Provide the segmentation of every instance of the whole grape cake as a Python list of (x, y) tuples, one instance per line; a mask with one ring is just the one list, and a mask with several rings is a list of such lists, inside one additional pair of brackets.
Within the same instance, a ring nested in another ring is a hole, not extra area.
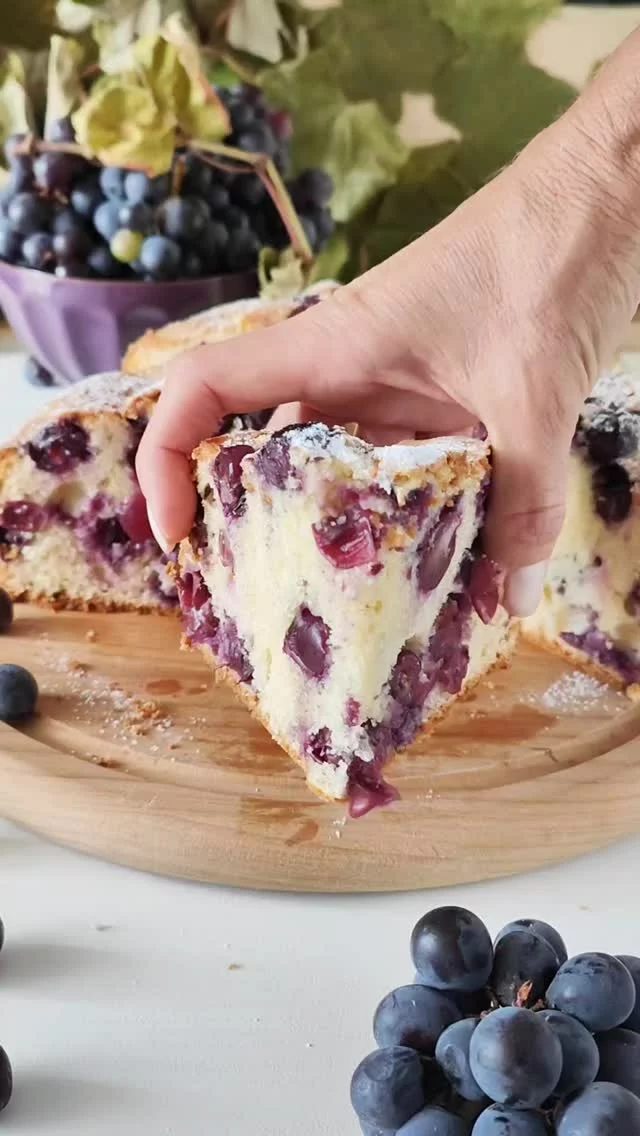
[[(63, 277), (163, 281), (256, 270), (260, 251), (264, 246), (282, 250), (290, 241), (279, 212), (260, 177), (247, 166), (225, 163), (222, 169), (196, 151), (177, 148), (171, 171), (152, 178), (141, 171), (105, 166), (58, 147), (76, 142), (70, 117), (52, 122), (43, 145), (19, 135), (11, 135), (4, 148), (10, 176), (0, 195), (0, 260)], [(215, 88), (229, 115), (231, 131), (224, 142), (248, 154), (263, 154), (272, 159), (285, 181), (309, 244), (317, 254), (333, 233), (334, 225), (329, 206), (333, 190), (331, 178), (322, 170), (309, 168), (288, 182), (292, 125), (289, 114), (268, 106), (259, 89), (244, 84), (235, 88)]]
[(382, 1000), (374, 1017), (374, 1036), (379, 1048), (364, 1058), (351, 1078), (351, 1100), (364, 1136), (640, 1136), (640, 1034), (637, 1020), (640, 960), (633, 956), (616, 957), (597, 952), (570, 957), (557, 930), (540, 920), (520, 919), (507, 925), (493, 942), (483, 922), (469, 910), (452, 906), (431, 910), (415, 925), (410, 949), (416, 973), (413, 984), (395, 989)]

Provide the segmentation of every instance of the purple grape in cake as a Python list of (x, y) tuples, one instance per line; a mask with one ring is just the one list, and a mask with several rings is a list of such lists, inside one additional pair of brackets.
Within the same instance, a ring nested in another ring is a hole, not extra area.
[(536, 613), (524, 622), (525, 635), (542, 645), (560, 651), (581, 666), (621, 685), (633, 696), (640, 681), (640, 378), (615, 372), (600, 379), (584, 408), (575, 433), (571, 457), (565, 522), (548, 571), (544, 597)]
[(310, 787), (329, 799), (349, 798), (353, 815), (396, 796), (384, 779), (384, 765), (512, 648), (512, 629), (500, 604), (500, 580), (479, 543), (489, 467), (487, 443), (469, 439), (449, 439), (375, 448), (337, 427), (307, 425), (204, 442), (194, 456), (202, 519), (179, 555), (179, 588), (187, 642), (203, 651), (291, 757), (303, 767)]

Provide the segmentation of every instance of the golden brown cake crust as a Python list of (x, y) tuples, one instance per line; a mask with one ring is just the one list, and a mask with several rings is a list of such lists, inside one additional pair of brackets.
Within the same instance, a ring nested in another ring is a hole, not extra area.
[(219, 342), (282, 322), (289, 317), (307, 296), (328, 296), (339, 287), (334, 282), (321, 282), (295, 298), (271, 301), (254, 298), (217, 306), (183, 320), (173, 322), (157, 330), (149, 330), (128, 348), (122, 365), (126, 374), (149, 375), (179, 355), (193, 348)]

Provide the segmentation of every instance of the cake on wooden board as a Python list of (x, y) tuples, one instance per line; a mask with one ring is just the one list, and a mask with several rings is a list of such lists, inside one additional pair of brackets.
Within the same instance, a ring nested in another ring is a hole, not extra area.
[(194, 454), (201, 516), (190, 538), (180, 547), (178, 584), (187, 643), (201, 651), (305, 772), (310, 787), (330, 799), (350, 798), (352, 812), (359, 813), (392, 795), (381, 771), (394, 752), (409, 745), (420, 729), (434, 723), (452, 701), (511, 651), (515, 633), (499, 603), (500, 582), (494, 565), (483, 555), (479, 542), (489, 470), (488, 448), (482, 442), (458, 438), (374, 448), (343, 429), (316, 425), (289, 427), (274, 434), (256, 432), (204, 442)]
[(524, 632), (531, 640), (562, 653), (584, 669), (626, 688), (631, 695), (640, 693), (640, 377), (616, 372), (602, 377), (584, 407), (576, 431), (571, 455), (565, 522), (548, 571), (544, 597), (536, 613), (523, 623)]

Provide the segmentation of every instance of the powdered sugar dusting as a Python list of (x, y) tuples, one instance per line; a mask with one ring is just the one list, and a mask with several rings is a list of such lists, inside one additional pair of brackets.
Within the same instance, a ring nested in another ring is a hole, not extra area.
[(610, 688), (592, 676), (576, 671), (562, 676), (547, 689), (537, 701), (548, 710), (565, 714), (577, 713), (594, 707), (610, 694)]

